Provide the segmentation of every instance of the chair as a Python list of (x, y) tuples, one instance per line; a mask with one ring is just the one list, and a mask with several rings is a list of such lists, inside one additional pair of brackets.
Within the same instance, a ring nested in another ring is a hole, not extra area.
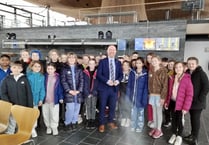
[(8, 126), (9, 120), (9, 118), (11, 111), (12, 104), (8, 102), (1, 100), (0, 101), (0, 133), (1, 133), (5, 132)]
[[(39, 115), (39, 111), (38, 109), (26, 107), (18, 105), (13, 105), (11, 109), (11, 112), (13, 116), (17, 123), (17, 127), (18, 127), (17, 133), (11, 135), (9, 134), (4, 134), (0, 135), (0, 144), (3, 145), (19, 145), (25, 143), (30, 139), (31, 135), (32, 129)], [(29, 140), (31, 141), (35, 142), (33, 140)]]

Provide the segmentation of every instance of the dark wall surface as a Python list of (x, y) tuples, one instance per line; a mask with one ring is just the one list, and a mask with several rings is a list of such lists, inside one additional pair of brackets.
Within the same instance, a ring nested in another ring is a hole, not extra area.
[[(185, 39), (186, 33), (186, 28), (187, 22), (183, 20), (177, 20), (173, 21), (169, 21), (147, 22), (142, 22), (134, 24), (119, 24), (97, 25), (74, 26), (62, 27), (49, 27), (27, 28), (22, 28), (4, 29), (0, 30), (0, 40), (6, 40), (6, 33), (16, 33), (16, 38), (17, 40), (21, 39), (25, 40), (30, 39), (48, 39), (48, 35), (52, 35), (50, 36), (56, 35), (56, 39), (93, 39), (98, 38), (98, 31), (103, 31), (104, 33), (109, 30), (112, 32), (112, 37), (115, 39), (126, 39), (128, 43), (127, 47), (125, 51), (118, 51), (118, 55), (127, 54), (131, 54), (134, 50), (134, 38), (138, 38), (140, 37), (144, 38), (149, 37), (180, 37), (180, 47), (179, 51), (157, 51), (159, 52), (153, 51), (140, 51), (141, 56), (146, 56), (144, 55), (150, 52), (153, 52), (160, 55), (160, 56), (165, 57), (171, 58), (179, 60), (183, 60), (184, 56)], [(38, 46), (27, 46), (26, 48), (30, 49), (37, 48), (42, 50), (45, 55), (51, 48), (58, 48), (61, 52), (72, 51), (82, 54), (82, 53), (93, 54), (97, 55), (101, 53), (105, 53), (106, 46), (96, 45), (98, 46), (87, 46), (83, 45), (73, 46), (67, 45), (69, 46), (45, 46), (42, 45)], [(2, 48), (0, 51), (3, 52), (8, 52), (6, 51), (18, 53), (20, 49), (10, 49)], [(0, 41), (1, 46), (3, 46), (2, 41)]]

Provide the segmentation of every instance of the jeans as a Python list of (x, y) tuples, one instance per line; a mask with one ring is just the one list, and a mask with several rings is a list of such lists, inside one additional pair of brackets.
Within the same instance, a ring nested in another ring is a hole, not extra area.
[(163, 119), (162, 112), (162, 107), (160, 103), (161, 98), (159, 97), (161, 96), (150, 96), (149, 100), (149, 104), (152, 105), (153, 111), (153, 118), (154, 128), (160, 130), (161, 130), (162, 120), (163, 120), (162, 117)]
[(144, 123), (144, 108), (137, 108), (135, 105), (132, 109), (131, 114), (131, 128), (133, 128), (138, 129), (136, 128), (140, 129), (143, 129)]
[(80, 104), (78, 103), (66, 103), (66, 107), (65, 118), (65, 125), (68, 125), (72, 123), (73, 124), (74, 124), (78, 121), (78, 117), (80, 109)]

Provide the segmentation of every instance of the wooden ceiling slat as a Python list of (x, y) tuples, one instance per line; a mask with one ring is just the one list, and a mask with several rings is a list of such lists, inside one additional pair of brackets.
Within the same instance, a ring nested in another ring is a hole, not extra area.
[[(177, 18), (181, 18), (181, 14), (183, 19), (184, 17), (185, 19), (185, 12), (181, 10), (181, 1), (184, 1), (182, 0), (24, 0), (38, 5), (44, 6), (49, 5), (52, 10), (68, 15), (73, 17), (80, 18), (80, 9), (84, 10), (85, 8), (100, 7), (114, 6), (125, 5), (137, 4), (136, 10), (138, 14), (138, 19), (141, 20), (162, 20), (162, 16), (164, 16), (167, 9), (171, 9), (176, 16), (179, 16)], [(204, 11), (201, 12), (201, 16), (204, 17), (209, 17), (209, 12), (208, 14), (209, 8), (209, 0), (205, 0), (205, 7)], [(121, 10), (125, 11), (130, 9), (131, 8), (127, 8), (123, 7), (125, 8), (113, 8), (111, 9), (116, 11), (120, 9)], [(89, 10), (91, 9), (85, 11), (90, 11), (95, 12), (95, 10)], [(173, 17), (175, 20), (175, 15)], [(98, 8), (97, 11), (99, 10)]]

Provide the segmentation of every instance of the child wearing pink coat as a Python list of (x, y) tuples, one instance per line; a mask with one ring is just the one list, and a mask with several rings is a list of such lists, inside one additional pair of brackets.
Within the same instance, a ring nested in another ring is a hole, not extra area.
[(182, 139), (183, 125), (182, 118), (189, 110), (191, 106), (193, 97), (193, 86), (191, 80), (191, 78), (189, 74), (184, 73), (184, 66), (182, 62), (176, 62), (174, 68), (175, 72), (174, 76), (169, 79), (168, 90), (168, 95), (165, 102), (165, 109), (171, 108), (172, 120), (172, 131), (173, 135), (171, 137), (168, 142), (171, 144), (177, 145), (181, 145), (182, 143)]

